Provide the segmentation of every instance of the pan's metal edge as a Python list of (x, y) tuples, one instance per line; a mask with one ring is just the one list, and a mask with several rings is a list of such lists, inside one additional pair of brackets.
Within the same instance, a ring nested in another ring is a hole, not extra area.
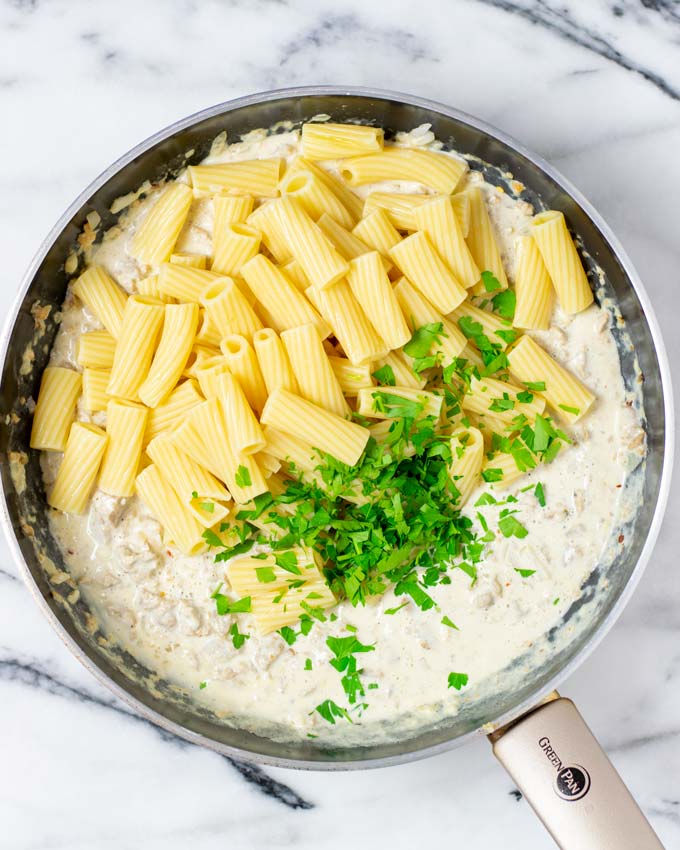
[(627, 274), (642, 305), (651, 333), (659, 365), (664, 401), (665, 427), (664, 456), (657, 503), (643, 550), (624, 590), (587, 645), (552, 679), (529, 699), (486, 726), (433, 746), (393, 756), (353, 761), (320, 761), (279, 758), (250, 752), (218, 743), (183, 727), (144, 705), (108, 677), (85, 653), (63, 627), (40, 591), (23, 558), (4, 499), (0, 508), (0, 523), (22, 577), (48, 620), (63, 642), (80, 662), (119, 699), (146, 719), (181, 738), (234, 759), (285, 768), (335, 771), (384, 767), (416, 760), (445, 752), (517, 719), (555, 689), (587, 658), (613, 626), (638, 584), (658, 538), (669, 495), (674, 452), (674, 411), (670, 364), (658, 321), (643, 283), (620, 243), (602, 217), (576, 187), (551, 165), (512, 137), (483, 121), (462, 111), (431, 100), (388, 90), (346, 86), (312, 86), (272, 90), (227, 101), (197, 112), (170, 125), (134, 147), (104, 170), (69, 206), (38, 249), (23, 278), (17, 296), (4, 324), (0, 341), (0, 361), (4, 363), (13, 328), (29, 287), (40, 264), (66, 225), (88, 199), (113, 175), (156, 144), (198, 122), (245, 106), (297, 96), (343, 95), (383, 98), (433, 111), (464, 122), (493, 137), (522, 155), (546, 173), (578, 203), (603, 234)]

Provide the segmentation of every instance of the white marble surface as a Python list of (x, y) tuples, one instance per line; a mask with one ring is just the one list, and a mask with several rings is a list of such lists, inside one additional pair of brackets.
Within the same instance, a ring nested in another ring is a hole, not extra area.
[[(680, 4), (671, 0), (373, 0), (135, 0), (1, 0), (0, 5), (0, 230), (3, 240), (0, 298), (4, 312), (38, 243), (67, 204), (110, 161), (160, 127), (208, 105), (257, 90), (294, 84), (345, 83), (400, 89), (453, 104), (499, 126), (548, 158), (581, 188), (614, 227), (646, 283), (665, 332), (673, 363), (680, 354), (678, 203), (680, 177)], [(428, 761), (371, 773), (327, 775), (237, 769), (225, 759), (169, 738), (122, 707), (73, 660), (39, 614), (2, 543), (0, 562), (0, 848), (67, 848), (71, 850), (294, 847), (339, 848), (357, 842), (370, 847), (464, 846), (469, 850), (550, 847), (552, 843), (482, 741)], [(680, 847), (680, 538), (680, 484), (677, 480), (656, 553), (636, 595), (608, 638), (562, 689), (578, 702), (668, 848)]]

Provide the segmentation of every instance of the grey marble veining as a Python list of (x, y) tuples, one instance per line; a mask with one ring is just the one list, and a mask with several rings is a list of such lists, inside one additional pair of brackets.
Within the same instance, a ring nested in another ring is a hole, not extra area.
[[(121, 153), (160, 127), (215, 102), (266, 88), (321, 83), (359, 84), (408, 91), (455, 105), (499, 126), (553, 162), (588, 196), (616, 231), (650, 291), (674, 363), (680, 358), (678, 199), (680, 185), (680, 3), (669, 0), (456, 0), (378, 0), (371, 4), (354, 0), (163, 0), (107, 2), (82, 0), (0, 0), (0, 231), (4, 236), (0, 296), (5, 313), (30, 257), (54, 221), (82, 187)], [(105, 850), (292, 846), (336, 849), (360, 841), (367, 846), (402, 848), (457, 842), (473, 850), (501, 847), (534, 850), (551, 842), (482, 740), (434, 759), (372, 773), (323, 775), (251, 768), (189, 745), (147, 723), (114, 698), (71, 658), (42, 617), (20, 580), (4, 543), (0, 546), (0, 848), (11, 850)], [(609, 636), (563, 687), (574, 698), (669, 848), (680, 847), (680, 539), (680, 484), (675, 485), (657, 549), (635, 597)]]

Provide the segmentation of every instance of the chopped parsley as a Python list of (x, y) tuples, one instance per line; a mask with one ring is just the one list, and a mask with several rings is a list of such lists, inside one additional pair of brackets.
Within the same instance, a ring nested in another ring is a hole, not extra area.
[(304, 670), (308, 671), (312, 670), (312, 662), (311, 658), (306, 658), (304, 668)]
[(243, 465), (239, 465), (235, 477), (235, 481), (236, 485), (243, 488), (251, 486), (252, 482), (249, 470), (245, 467)]
[(468, 675), (464, 673), (451, 672), (448, 676), (448, 688), (454, 688), (459, 691), (468, 684)]
[(410, 340), (404, 345), (403, 350), (405, 354), (412, 358), (422, 358), (428, 355), (431, 349), (433, 344), (440, 342), (442, 337), (447, 336), (444, 332), (442, 322), (437, 322), (424, 325), (415, 330)]
[(351, 723), (352, 721), (347, 710), (337, 705), (333, 700), (327, 699), (320, 704), (316, 706), (314, 710), (320, 714), (330, 725), (335, 725), (337, 719), (344, 719)]
[(499, 314), (503, 318), (510, 321), (514, 318), (516, 303), (516, 299), (515, 292), (509, 289), (505, 289), (498, 293), (491, 299), (493, 310)]
[(493, 292), (501, 289), (502, 288), (501, 284), (491, 271), (486, 270), (481, 272), (481, 279), (485, 289), (488, 292)]
[(545, 382), (541, 381), (539, 382), (523, 382), (525, 387), (529, 390), (533, 392), (543, 392), (546, 390), (546, 386)]
[(204, 689), (207, 687), (207, 683), (206, 681), (202, 681), (199, 685), (199, 689)]
[(577, 417), (580, 413), (580, 409), (578, 408), (562, 404), (559, 404), (558, 407), (564, 411), (568, 413), (572, 414)]
[(526, 528), (519, 522), (513, 514), (506, 509), (501, 514), (498, 525), (500, 530), (504, 537), (508, 538), (513, 536), (521, 539), (527, 536), (528, 532)]
[(227, 596), (219, 592), (221, 584), (210, 597), (216, 601), (217, 614), (221, 616), (237, 613), (247, 613), (251, 611), (251, 597), (247, 596), (235, 601), (230, 600)]
[(526, 578), (531, 576), (537, 571), (532, 569), (526, 569), (514, 568), (514, 571), (518, 573), (521, 577)]
[(270, 583), (276, 581), (276, 575), (272, 567), (257, 567), (255, 570), (257, 580), (262, 583)]
[(534, 489), (534, 494), (538, 502), (541, 507), (545, 507), (546, 503), (544, 491), (542, 483), (538, 482)]
[(240, 649), (244, 645), (246, 640), (250, 639), (250, 634), (240, 633), (238, 629), (238, 625), (235, 623), (233, 623), (229, 630), (229, 634), (232, 640), (235, 649)]
[(459, 630), (458, 626), (447, 616), (446, 615), (442, 618), (441, 623), (444, 625), (455, 630)]
[(377, 381), (379, 385), (388, 386), (396, 386), (396, 379), (392, 367), (388, 364), (386, 364), (374, 372), (373, 371), (372, 376)]

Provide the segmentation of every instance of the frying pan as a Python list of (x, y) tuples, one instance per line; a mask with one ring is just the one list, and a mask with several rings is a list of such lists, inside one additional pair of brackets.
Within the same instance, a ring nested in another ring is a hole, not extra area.
[[(555, 688), (580, 664), (614, 623), (638, 583), (657, 536), (668, 494), (673, 447), (673, 414), (669, 368), (663, 341), (645, 289), (610, 229), (588, 202), (550, 165), (501, 132), (460, 111), (416, 97), (368, 89), (325, 87), (281, 90), (254, 95), (215, 106), (176, 123), (134, 148), (99, 176), (67, 210), (46, 239), (24, 277), (16, 304), (6, 323), (1, 343), (0, 437), (3, 527), (20, 569), (41, 608), (70, 650), (95, 676), (138, 713), (179, 736), (232, 757), (292, 768), (339, 770), (385, 766), (442, 752), (483, 733), (561, 847), (584, 849), (610, 847), (644, 850), (661, 845), (571, 702), (558, 697)], [(515, 689), (491, 691), (465, 703), (458, 714), (400, 740), (386, 743), (322, 748), (307, 740), (292, 742), (257, 735), (223, 722), (107, 639), (66, 571), (60, 551), (49, 530), (37, 452), (29, 449), (30, 411), (57, 327), (57, 315), (69, 279), (64, 266), (90, 213), (101, 218), (99, 234), (115, 223), (111, 203), (148, 180), (159, 181), (204, 158), (214, 137), (226, 129), (229, 138), (285, 120), (297, 125), (323, 112), (334, 121), (369, 120), (393, 133), (429, 123), (438, 139), (469, 156), (471, 167), (483, 170), (486, 179), (541, 208), (561, 209), (578, 237), (584, 264), (625, 318), (625, 332), (615, 331), (624, 382), (629, 390), (641, 386), (649, 453), (638, 472), (642, 494), (616, 559), (598, 566), (581, 588), (581, 596), (546, 637), (546, 650)]]

